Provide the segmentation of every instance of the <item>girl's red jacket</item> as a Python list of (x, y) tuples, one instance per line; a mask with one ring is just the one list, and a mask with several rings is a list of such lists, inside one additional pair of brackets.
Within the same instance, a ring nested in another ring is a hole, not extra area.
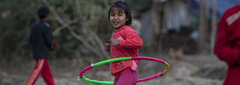
[(233, 7), (228, 9), (223, 15), (218, 28), (217, 41), (216, 39), (215, 51), (214, 51), (216, 55), (217, 55), (219, 59), (226, 62), (228, 66), (228, 70), (226, 78), (223, 85), (240, 85), (240, 5), (237, 5)]
[[(127, 25), (120, 28), (113, 32), (112, 37), (114, 39), (118, 39), (120, 40), (120, 44), (118, 46), (114, 46), (110, 48), (111, 54), (111, 60), (112, 58), (129, 57), (138, 57), (138, 49), (142, 47), (143, 43), (142, 40), (137, 34), (134, 29)], [(126, 60), (128, 61), (124, 61), (114, 62), (110, 64), (111, 66), (111, 73), (116, 77), (118, 77), (121, 73), (122, 72), (128, 68), (130, 68), (132, 64), (133, 60)], [(134, 60), (138, 65), (139, 61), (138, 60)]]

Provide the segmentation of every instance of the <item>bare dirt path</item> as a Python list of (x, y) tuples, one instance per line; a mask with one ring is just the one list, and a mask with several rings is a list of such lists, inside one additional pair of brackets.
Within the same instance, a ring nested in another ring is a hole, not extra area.
[[(149, 81), (141, 83), (138, 83), (138, 85), (221, 85), (224, 79), (226, 70), (227, 68), (226, 64), (218, 60), (215, 56), (205, 55), (185, 55), (183, 60), (179, 61), (167, 58), (161, 58), (168, 62), (171, 66), (171, 68), (170, 72), (165, 75), (166, 76)], [(23, 64), (15, 65), (9, 64), (6, 62), (1, 62), (0, 77), (0, 85), (24, 85), (24, 83), (31, 72), (34, 66), (35, 61), (30, 61), (32, 62), (27, 62)], [(93, 84), (87, 83), (83, 81), (78, 81), (76, 80), (78, 73), (81, 69), (82, 68), (77, 65), (71, 63), (73, 62), (66, 60), (61, 63), (66, 63), (64, 64), (57, 64), (53, 62), (50, 62), (52, 70), (53, 76), (55, 77), (55, 81), (56, 85), (96, 85), (98, 84)], [(162, 66), (157, 63), (153, 63), (148, 61), (141, 61), (141, 63), (139, 67), (139, 78), (140, 78), (154, 74), (160, 71)], [(104, 65), (106, 66), (99, 67), (90, 71), (85, 74), (87, 77), (99, 80), (108, 80), (112, 82), (113, 78), (108, 70), (108, 65)], [(43, 78), (39, 78), (35, 85), (45, 85)], [(5, 64), (7, 65), (2, 65)]]

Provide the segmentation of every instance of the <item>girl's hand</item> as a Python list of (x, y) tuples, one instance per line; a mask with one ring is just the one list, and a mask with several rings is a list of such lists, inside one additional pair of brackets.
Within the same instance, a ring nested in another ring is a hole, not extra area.
[(120, 44), (120, 40), (111, 38), (110, 41), (110, 46), (116, 46)]
[(137, 69), (137, 65), (135, 61), (133, 60), (132, 59), (132, 64), (131, 69), (134, 71), (138, 70)]
[(109, 52), (110, 50), (110, 44), (109, 43), (105, 43), (105, 51)]

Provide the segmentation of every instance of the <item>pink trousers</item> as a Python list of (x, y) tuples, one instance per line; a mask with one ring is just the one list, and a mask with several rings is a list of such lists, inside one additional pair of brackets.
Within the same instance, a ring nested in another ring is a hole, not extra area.
[(130, 69), (127, 69), (126, 71), (122, 73), (119, 77), (114, 79), (114, 84), (112, 85), (136, 85), (137, 81), (137, 71), (134, 71)]

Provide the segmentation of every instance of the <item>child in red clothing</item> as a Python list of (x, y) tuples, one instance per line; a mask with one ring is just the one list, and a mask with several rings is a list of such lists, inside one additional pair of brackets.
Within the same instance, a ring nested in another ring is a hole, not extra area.
[(30, 38), (30, 42), (32, 47), (33, 57), (36, 61), (35, 67), (32, 73), (29, 77), (25, 84), (26, 85), (34, 85), (37, 80), (41, 74), (44, 79), (47, 85), (54, 85), (54, 79), (52, 75), (50, 67), (47, 60), (48, 56), (49, 49), (50, 50), (54, 50), (56, 47), (56, 42), (53, 38), (53, 37), (50, 25), (49, 26), (48, 22), (50, 18), (49, 13), (50, 13), (48, 7), (44, 6), (43, 6), (39, 8), (38, 13), (40, 20), (40, 21), (36, 23), (32, 26)]
[(240, 85), (240, 47), (240, 4), (228, 9), (223, 15), (218, 28), (218, 32), (216, 44), (215, 49), (215, 53), (218, 57), (220, 59), (228, 64), (228, 70), (226, 78), (223, 85)]
[[(112, 25), (115, 29), (114, 30), (111, 38), (109, 43), (106, 44), (106, 50), (109, 50), (111, 55), (111, 58), (128, 57), (138, 57), (138, 49), (142, 47), (143, 43), (141, 38), (140, 38), (132, 27), (128, 26), (129, 25), (131, 24), (132, 20), (131, 13), (127, 3), (123, 1), (118, 1), (114, 3), (109, 10), (108, 17), (109, 20)], [(139, 62), (138, 60), (129, 60), (127, 61), (123, 61), (111, 63), (111, 74), (115, 76), (114, 85), (136, 85), (137, 77), (137, 66)]]

